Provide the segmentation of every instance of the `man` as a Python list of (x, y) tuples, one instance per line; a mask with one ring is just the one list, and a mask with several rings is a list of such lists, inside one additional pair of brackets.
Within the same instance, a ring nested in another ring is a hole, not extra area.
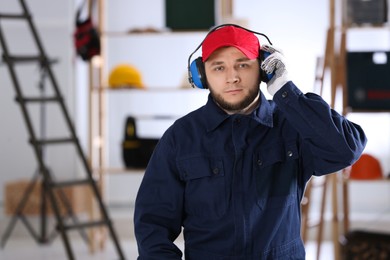
[[(289, 80), (282, 54), (270, 46), (260, 46), (258, 39), (253, 32), (238, 26), (222, 26), (208, 34), (202, 44), (202, 63), (206, 85), (210, 92), (207, 104), (178, 120), (166, 131), (156, 148), (147, 168), (136, 199), (134, 221), (140, 259), (182, 259), (182, 253), (174, 243), (183, 228), (186, 260), (196, 260), (227, 259), (231, 260), (270, 259), (305, 259), (304, 245), (300, 236), (300, 204), (307, 181), (314, 175), (319, 176), (337, 171), (350, 165), (358, 159), (366, 145), (366, 138), (362, 129), (337, 113), (319, 96), (311, 93), (304, 94)], [(275, 75), (267, 83), (267, 89), (274, 99), (267, 101), (259, 89), (261, 69)], [(271, 54), (260, 64), (258, 58), (263, 50)]]

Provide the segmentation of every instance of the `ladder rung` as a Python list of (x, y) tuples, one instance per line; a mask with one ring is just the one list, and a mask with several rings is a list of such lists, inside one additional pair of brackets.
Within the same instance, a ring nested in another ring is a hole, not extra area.
[[(37, 140), (36, 143), (38, 145), (53, 144), (66, 143), (75, 142), (76, 140), (77, 139), (69, 138), (52, 138), (54, 139)], [(33, 143), (32, 141), (29, 142)]]
[(59, 182), (55, 182), (52, 184), (54, 188), (60, 188), (68, 186), (79, 185), (83, 185), (91, 183), (91, 180), (87, 179), (79, 179), (81, 180), (64, 181)]
[(24, 98), (16, 98), (14, 99), (18, 102), (52, 102), (61, 100), (61, 98), (59, 97), (53, 96), (55, 97), (40, 97)]
[(107, 221), (101, 220), (99, 221), (92, 221), (88, 222), (80, 223), (69, 225), (64, 225), (64, 229), (67, 230), (74, 229), (87, 228), (99, 226), (104, 225), (106, 225), (111, 222)]
[(30, 15), (26, 14), (10, 14), (0, 13), (0, 18), (11, 19), (25, 19), (30, 17)]
[(58, 59), (50, 59), (44, 56), (36, 55), (7, 55), (9, 56), (3, 55), (3, 59), (6, 63), (7, 61), (12, 62), (16, 62), (20, 63), (33, 62), (40, 62), (40, 63), (42, 67), (46, 64), (44, 63), (50, 64), (54, 64), (58, 62)]
[(17, 55), (7, 56), (3, 55), (3, 60), (4, 58), (5, 62), (9, 61), (16, 62), (35, 62), (39, 61), (40, 62), (44, 60), (45, 59), (40, 56), (35, 55), (21, 56), (15, 56)]

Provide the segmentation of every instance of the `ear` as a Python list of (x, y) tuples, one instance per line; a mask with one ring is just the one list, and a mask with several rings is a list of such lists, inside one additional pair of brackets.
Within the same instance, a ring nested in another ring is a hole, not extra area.
[(205, 71), (204, 64), (201, 57), (198, 57), (198, 58), (191, 62), (190, 69), (190, 73), (191, 77), (190, 82), (193, 87), (196, 87), (202, 89), (208, 89), (207, 82)]

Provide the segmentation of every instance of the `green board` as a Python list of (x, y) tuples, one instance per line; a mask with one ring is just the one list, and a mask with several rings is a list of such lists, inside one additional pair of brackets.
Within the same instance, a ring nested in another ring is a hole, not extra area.
[(214, 1), (210, 0), (165, 0), (166, 27), (172, 30), (208, 30), (215, 25), (215, 5)]

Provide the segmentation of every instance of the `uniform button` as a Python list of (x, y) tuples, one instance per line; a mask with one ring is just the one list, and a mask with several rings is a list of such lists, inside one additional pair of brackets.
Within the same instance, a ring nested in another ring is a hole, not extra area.
[(236, 124), (240, 123), (240, 119), (238, 117), (236, 120), (235, 118), (235, 123), (238, 123)]
[(214, 168), (213, 170), (213, 174), (216, 175), (219, 173), (219, 168)]
[(262, 167), (263, 161), (259, 159), (258, 161), (257, 159), (257, 163), (260, 167), (261, 165)]
[(285, 90), (282, 94), (282, 97), (285, 98), (288, 96), (288, 92), (286, 91)]
[(293, 156), (293, 152), (292, 151), (288, 151), (287, 154), (288, 157), (292, 157)]

